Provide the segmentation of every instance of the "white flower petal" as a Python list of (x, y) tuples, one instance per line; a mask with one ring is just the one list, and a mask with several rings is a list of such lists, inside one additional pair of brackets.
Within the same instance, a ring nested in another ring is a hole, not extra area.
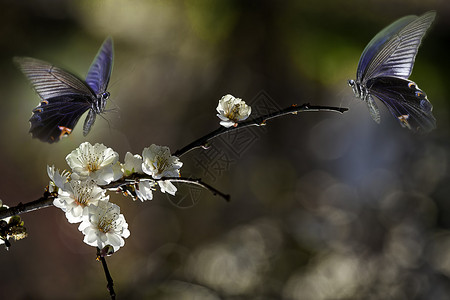
[(177, 190), (176, 186), (171, 182), (168, 180), (164, 181), (158, 181), (159, 187), (160, 185), (161, 192), (166, 193), (166, 192), (172, 195), (176, 195), (175, 194)]
[(135, 191), (137, 196), (141, 201), (152, 200), (153, 196), (153, 187), (155, 186), (155, 182), (153, 181), (140, 181), (137, 185)]
[(125, 242), (124, 241), (119, 235), (106, 233), (105, 238), (106, 236), (106, 240), (108, 240), (108, 244), (114, 247), (120, 246), (119, 247), (123, 246)]
[(236, 122), (228, 120), (229, 121), (221, 121), (220, 124), (221, 125), (227, 128), (234, 126), (236, 123)]
[(61, 188), (63, 188), (64, 184), (67, 182), (70, 175), (71, 174), (65, 171), (64, 171), (60, 174), (58, 169), (54, 169), (56, 168), (52, 165), (51, 167), (49, 166), (47, 166), (47, 173), (49, 177), (56, 187)]
[(128, 176), (134, 173), (143, 174), (142, 167), (142, 163), (143, 161), (141, 156), (137, 154), (134, 155), (129, 152), (127, 152), (125, 156), (124, 163), (123, 165), (122, 163), (122, 170), (125, 176)]
[(88, 244), (96, 246), (97, 244), (98, 236), (97, 232), (92, 229), (90, 230), (89, 230), (85, 238)]

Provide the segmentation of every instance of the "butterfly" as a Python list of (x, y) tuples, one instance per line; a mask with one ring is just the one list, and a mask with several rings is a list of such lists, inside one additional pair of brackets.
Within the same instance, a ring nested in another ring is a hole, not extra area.
[(387, 106), (390, 111), (398, 120), (402, 126), (416, 132), (428, 132), (436, 127), (436, 121), (432, 113), (432, 105), (427, 98), (426, 93), (419, 88), (416, 83), (408, 79), (411, 74), (417, 52), (423, 37), (435, 18), (436, 13), (432, 10), (420, 16), (405, 16), (386, 27), (371, 40), (362, 53), (357, 69), (356, 80), (349, 80), (348, 84), (352, 87), (355, 95), (367, 104), (370, 114), (374, 121), (380, 124), (380, 114), (373, 97), (374, 96)]
[(96, 115), (103, 112), (110, 94), (106, 91), (112, 70), (113, 60), (113, 42), (111, 38), (107, 38), (102, 45), (90, 67), (85, 81), (70, 73), (47, 62), (29, 57), (15, 57), (14, 61), (29, 80), (41, 99), (40, 104), (32, 111), (30, 131), (32, 137), (48, 143), (58, 142), (62, 137), (70, 134), (82, 115), (89, 110), (83, 126), (84, 137), (88, 134), (96, 119)]

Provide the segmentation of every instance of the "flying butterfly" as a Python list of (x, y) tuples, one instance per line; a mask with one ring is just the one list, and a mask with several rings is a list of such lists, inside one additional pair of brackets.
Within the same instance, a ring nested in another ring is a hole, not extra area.
[(32, 111), (30, 132), (33, 138), (37, 138), (44, 142), (52, 143), (57, 142), (63, 137), (71, 133), (83, 113), (89, 110), (88, 114), (84, 122), (83, 131), (84, 137), (88, 134), (95, 121), (97, 114), (104, 112), (106, 102), (110, 95), (106, 90), (108, 85), (112, 69), (113, 59), (113, 42), (111, 38), (107, 38), (102, 45), (90, 67), (85, 81), (70, 73), (47, 62), (27, 57), (15, 57), (14, 61), (29, 80), (41, 99), (40, 104)]
[(374, 96), (387, 106), (389, 110), (399, 121), (402, 126), (416, 132), (428, 132), (436, 128), (436, 121), (432, 113), (432, 105), (427, 98), (425, 92), (418, 88), (416, 83), (408, 79), (411, 74), (417, 52), (423, 37), (435, 18), (436, 13), (432, 10), (420, 16), (409, 15), (401, 18), (385, 28), (374, 37), (365, 48), (359, 61), (356, 80), (349, 80), (348, 84), (352, 87), (355, 95), (367, 104), (370, 114), (374, 121), (380, 124), (380, 114), (373, 97)]

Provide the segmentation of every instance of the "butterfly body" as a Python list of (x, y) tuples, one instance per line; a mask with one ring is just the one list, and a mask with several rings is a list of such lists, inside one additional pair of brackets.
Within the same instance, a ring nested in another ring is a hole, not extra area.
[(30, 130), (33, 137), (45, 142), (51, 143), (59, 141), (61, 137), (70, 134), (80, 118), (87, 111), (89, 111), (84, 123), (83, 130), (83, 135), (87, 135), (95, 121), (96, 115), (104, 112), (107, 100), (110, 94), (106, 90), (109, 80), (112, 68), (113, 54), (113, 48), (112, 39), (109, 38), (105, 40), (89, 70), (85, 82), (74, 75), (47, 62), (27, 57), (16, 57), (15, 61), (24, 74), (27, 76), (34, 88), (41, 98), (40, 104), (33, 110), (33, 114), (30, 120), (31, 125)]
[(422, 39), (435, 17), (435, 12), (428, 12), (421, 16), (409, 16), (401, 18), (384, 29), (373, 38), (366, 47), (359, 61), (356, 80), (349, 80), (348, 83), (352, 88), (355, 95), (367, 104), (371, 117), (379, 124), (381, 118), (374, 96), (387, 106), (390, 112), (397, 118), (401, 125), (413, 131), (428, 132), (436, 127), (436, 121), (432, 113), (432, 104), (428, 101), (426, 93), (419, 89), (416, 83), (408, 79), (412, 71), (416, 55)]

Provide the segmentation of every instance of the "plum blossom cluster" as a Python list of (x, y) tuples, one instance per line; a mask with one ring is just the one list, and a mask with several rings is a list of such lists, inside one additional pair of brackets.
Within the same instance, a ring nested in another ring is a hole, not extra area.
[(251, 113), (251, 107), (246, 104), (243, 100), (239, 98), (235, 98), (233, 95), (227, 94), (220, 99), (218, 105), (216, 109), (218, 113), (217, 115), (221, 121), (220, 120), (220, 125), (226, 127), (237, 126), (237, 122), (242, 121), (248, 118)]
[[(71, 170), (59, 172), (54, 166), (48, 166), (47, 171), (50, 178), (49, 191), (55, 194), (54, 205), (64, 211), (69, 223), (80, 223), (78, 228), (84, 235), (84, 242), (100, 249), (111, 246), (115, 252), (124, 245), (125, 240), (130, 234), (127, 223), (118, 205), (110, 202), (107, 194), (108, 186), (115, 182), (122, 182), (120, 189), (125, 195), (129, 195), (142, 201), (153, 199), (153, 192), (158, 185), (161, 192), (175, 195), (177, 189), (170, 180), (163, 179), (166, 178), (179, 177), (182, 164), (177, 157), (172, 156), (168, 147), (153, 145), (143, 150), (142, 155), (126, 153), (124, 163), (119, 162), (119, 155), (112, 149), (100, 144), (92, 145), (88, 142), (84, 142), (76, 149), (66, 156), (66, 160)], [(109, 186), (109, 190), (119, 190)]]

